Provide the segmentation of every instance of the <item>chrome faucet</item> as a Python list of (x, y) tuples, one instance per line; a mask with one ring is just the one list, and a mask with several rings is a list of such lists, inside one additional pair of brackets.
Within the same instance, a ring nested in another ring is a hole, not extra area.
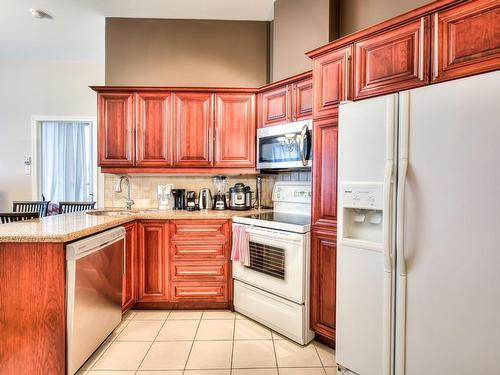
[(130, 197), (130, 181), (128, 176), (121, 176), (115, 187), (115, 192), (120, 193), (122, 192), (122, 181), (125, 180), (127, 184), (127, 195), (125, 199), (125, 203), (126, 207), (127, 210), (131, 210), (131, 208), (134, 203), (134, 202)]

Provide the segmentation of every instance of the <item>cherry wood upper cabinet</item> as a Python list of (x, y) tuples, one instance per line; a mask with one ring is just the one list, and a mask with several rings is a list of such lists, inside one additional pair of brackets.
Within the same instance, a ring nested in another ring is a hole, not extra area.
[(138, 253), (139, 257), (138, 262), (138, 302), (168, 301), (169, 294), (168, 277), (169, 263), (168, 256), (169, 252), (168, 247), (168, 223), (165, 221), (144, 221), (139, 223), (139, 249)]
[(330, 119), (315, 121), (313, 127), (313, 151), (312, 184), (312, 224), (331, 227), (336, 225), (337, 215), (337, 159), (338, 137), (338, 117), (334, 117)]
[(256, 141), (255, 134), (256, 129), (255, 110), (255, 94), (229, 94), (217, 94), (215, 98), (215, 167), (255, 167), (255, 145)]
[(338, 112), (338, 104), (342, 101), (347, 100), (351, 98), (352, 73), (352, 65), (351, 60), (352, 50), (352, 46), (348, 46), (328, 53), (315, 59), (313, 67), (313, 86), (314, 90), (313, 101), (313, 118), (317, 119), (331, 116)]
[(260, 96), (259, 110), (260, 112), (260, 127), (264, 127), (281, 124), (285, 123), (290, 120), (290, 85), (280, 87), (261, 93)]
[(310, 314), (311, 328), (317, 333), (331, 342), (335, 339), (335, 330), (336, 286), (336, 236), (334, 232), (321, 230), (317, 230), (313, 227), (311, 234), (311, 305)]
[(358, 99), (403, 90), (429, 84), (429, 37), (430, 33), (429, 24), (429, 17), (427, 16), (360, 41), (354, 43), (355, 90), (354, 99)]
[(432, 53), (432, 81), (437, 82), (493, 70), (500, 69), (500, 2), (496, 0), (473, 1), (433, 14), (432, 25), (433, 44)]
[(172, 142), (171, 137), (171, 108), (170, 93), (163, 93), (139, 93), (136, 98), (137, 106), (137, 166), (164, 167), (170, 166), (172, 162), (171, 156), (172, 154), (171, 146)]
[(292, 114), (293, 118), (291, 119), (294, 121), (309, 119), (312, 117), (312, 109), (313, 87), (312, 79), (310, 78), (297, 82), (292, 85), (292, 94), (293, 96), (292, 101), (293, 105)]
[(120, 166), (122, 167), (133, 166), (135, 157), (134, 152), (134, 104), (133, 93), (102, 93), (98, 95), (98, 138), (99, 142), (98, 151), (99, 166)]
[(125, 271), (123, 275), (122, 290), (122, 311), (125, 311), (129, 309), (135, 304), (137, 297), (137, 284), (136, 280), (137, 264), (137, 225), (135, 221), (124, 225), (125, 231), (125, 242), (126, 246), (125, 251)]
[(176, 93), (173, 95), (174, 117), (174, 143), (175, 147), (174, 154), (174, 166), (185, 167), (211, 167), (213, 159), (213, 94), (209, 93), (191, 93)]

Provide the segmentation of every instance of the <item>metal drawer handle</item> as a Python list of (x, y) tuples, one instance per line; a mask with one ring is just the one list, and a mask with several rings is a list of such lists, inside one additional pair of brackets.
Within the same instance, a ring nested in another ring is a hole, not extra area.
[(207, 275), (218, 274), (218, 271), (179, 271), (178, 274), (181, 275)]
[(187, 254), (196, 253), (217, 253), (217, 251), (211, 250), (180, 250), (179, 253), (189, 253)]
[(181, 292), (177, 295), (216, 295), (219, 293), (215, 291), (211, 291), (213, 292)]

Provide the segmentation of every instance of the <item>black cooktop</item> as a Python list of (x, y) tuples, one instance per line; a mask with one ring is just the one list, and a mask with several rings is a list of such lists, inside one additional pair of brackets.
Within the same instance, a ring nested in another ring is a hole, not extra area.
[(246, 217), (258, 220), (278, 222), (289, 224), (300, 225), (311, 225), (311, 217), (308, 215), (291, 213), (269, 212), (261, 213), (246, 216)]

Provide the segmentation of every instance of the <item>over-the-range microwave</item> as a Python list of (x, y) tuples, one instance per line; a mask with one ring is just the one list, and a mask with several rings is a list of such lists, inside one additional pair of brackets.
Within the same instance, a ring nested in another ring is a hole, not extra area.
[(312, 119), (288, 123), (257, 129), (257, 169), (303, 169), (310, 168), (312, 164)]

